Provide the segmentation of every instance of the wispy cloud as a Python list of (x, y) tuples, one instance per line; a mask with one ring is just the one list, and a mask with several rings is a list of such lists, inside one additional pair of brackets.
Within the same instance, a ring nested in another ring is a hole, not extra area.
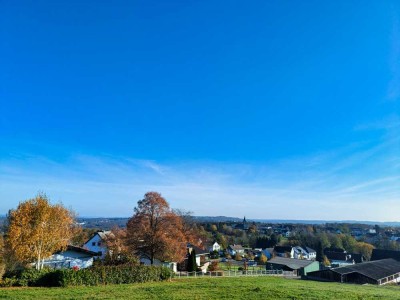
[[(191, 162), (165, 163), (120, 157), (80, 155), (73, 156), (62, 162), (53, 161), (41, 156), (23, 156), (2, 161), (0, 165), (0, 211), (6, 212), (10, 208), (15, 207), (19, 201), (31, 197), (39, 191), (46, 191), (54, 201), (60, 201), (76, 210), (80, 215), (103, 216), (130, 216), (133, 208), (146, 191), (153, 190), (161, 192), (170, 202), (173, 207), (192, 211), (198, 215), (223, 215), (240, 216), (245, 215), (251, 218), (341, 219), (395, 220), (400, 212), (400, 185), (399, 154), (387, 155), (392, 145), (389, 140), (385, 140), (380, 144), (371, 145), (362, 143), (305, 157), (299, 157), (266, 164), (232, 164), (217, 162)], [(380, 209), (389, 206), (390, 210)]]

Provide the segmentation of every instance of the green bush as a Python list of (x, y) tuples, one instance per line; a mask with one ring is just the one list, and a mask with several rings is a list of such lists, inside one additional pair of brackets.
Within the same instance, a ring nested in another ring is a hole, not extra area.
[(9, 287), (18, 286), (18, 279), (14, 277), (10, 277), (12, 278), (4, 278), (1, 280), (0, 281), (0, 287)]
[(7, 278), (0, 284), (4, 286), (39, 286), (48, 287), (59, 286), (63, 287), (72, 286), (93, 286), (101, 284), (117, 284), (138, 283), (167, 280), (173, 276), (173, 271), (165, 267), (147, 266), (120, 265), (116, 266), (98, 266), (86, 269), (77, 270), (67, 269), (54, 270), (44, 269), (41, 272), (34, 269), (26, 269), (13, 277)]
[(40, 271), (37, 270), (33, 268), (29, 268), (24, 270), (17, 276), (19, 286), (38, 286), (38, 283), (42, 280), (40, 279), (52, 270), (45, 268)]

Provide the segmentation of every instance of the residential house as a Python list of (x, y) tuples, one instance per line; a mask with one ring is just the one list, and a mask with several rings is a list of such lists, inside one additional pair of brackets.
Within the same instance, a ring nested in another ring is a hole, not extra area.
[(351, 255), (351, 254), (344, 252), (331, 252), (327, 251), (329, 252), (325, 252), (325, 255), (330, 262), (332, 267), (338, 267), (355, 264), (355, 262)]
[(361, 254), (349, 253), (344, 250), (345, 249), (337, 248), (325, 248), (324, 253), (327, 258), (331, 263), (332, 268), (333, 267), (339, 267), (356, 264), (357, 263), (361, 263), (365, 261), (365, 257)]
[(262, 250), (262, 252), (267, 258), (269, 261), (273, 256), (274, 248), (266, 248)]
[(275, 246), (274, 248), (274, 252), (275, 256), (281, 257), (294, 258), (294, 248), (291, 246)]
[(243, 255), (245, 250), (242, 246), (243, 245), (239, 245), (233, 244), (235, 245), (229, 245), (227, 250), (228, 252), (231, 256), (235, 256), (236, 254)]
[(310, 260), (316, 260), (317, 253), (316, 250), (313, 249), (308, 247), (303, 247), (306, 251), (308, 254), (307, 259)]
[(70, 245), (68, 245), (66, 250), (54, 253), (51, 257), (44, 259), (43, 265), (47, 267), (56, 269), (67, 268), (77, 268), (81, 269), (90, 267), (93, 263), (95, 258), (99, 257), (100, 253), (94, 252), (83, 248), (77, 247)]
[(108, 251), (106, 243), (107, 237), (112, 235), (114, 234), (110, 231), (97, 231), (82, 247), (90, 251), (92, 251), (97, 253), (101, 252), (101, 257), (99, 258), (104, 259)]
[(195, 251), (196, 261), (197, 266), (199, 266), (199, 267), (205, 263), (208, 255), (209, 255), (209, 252), (206, 250), (200, 248), (196, 246), (192, 245), (189, 244), (187, 248), (188, 248), (189, 253), (193, 250)]
[[(161, 261), (158, 259), (154, 259), (153, 261), (153, 265), (156, 266), (161, 266), (166, 267), (170, 269), (174, 272), (177, 272), (177, 262), (171, 262)], [(145, 253), (141, 253), (141, 254), (139, 257), (140, 264), (150, 266), (151, 264), (151, 260), (150, 256), (146, 255)]]
[(216, 242), (214, 242), (214, 243), (209, 249), (210, 252), (217, 251), (218, 253), (221, 249), (221, 246)]
[(308, 247), (304, 247), (296, 246), (294, 247), (293, 248), (293, 258), (297, 259), (314, 260), (316, 259), (316, 251)]

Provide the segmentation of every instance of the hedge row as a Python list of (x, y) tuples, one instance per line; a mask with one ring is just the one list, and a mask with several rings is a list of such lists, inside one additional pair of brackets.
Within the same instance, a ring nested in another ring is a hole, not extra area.
[(118, 266), (100, 266), (86, 269), (76, 270), (69, 269), (51, 270), (47, 270), (37, 271), (33, 269), (25, 270), (16, 277), (4, 279), (2, 284), (14, 286), (31, 286), (54, 287), (81, 286), (90, 286), (106, 284), (117, 284), (138, 283), (154, 281), (160, 281), (170, 279), (173, 275), (173, 271), (165, 267), (151, 266), (128, 266), (120, 265)]

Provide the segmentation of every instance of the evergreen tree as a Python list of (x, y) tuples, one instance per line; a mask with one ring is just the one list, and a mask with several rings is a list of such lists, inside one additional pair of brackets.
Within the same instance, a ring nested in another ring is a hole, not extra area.
[(316, 260), (320, 262), (324, 262), (324, 257), (323, 246), (321, 241), (318, 241), (316, 252), (317, 252), (316, 259)]
[(196, 271), (197, 270), (196, 255), (195, 249), (193, 248), (191, 253), (192, 255), (192, 261), (193, 271)]
[(193, 247), (191, 251), (188, 251), (188, 261), (187, 270), (188, 272), (192, 272), (196, 271), (197, 267), (196, 260), (196, 254), (194, 248), (193, 250)]

